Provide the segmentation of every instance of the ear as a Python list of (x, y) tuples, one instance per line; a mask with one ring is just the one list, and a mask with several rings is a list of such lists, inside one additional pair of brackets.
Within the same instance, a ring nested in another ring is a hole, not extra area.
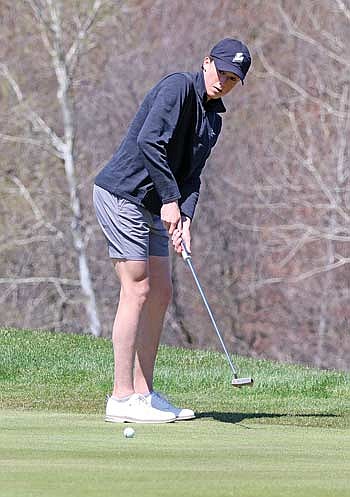
[(203, 69), (206, 70), (211, 63), (211, 60), (209, 56), (206, 56), (203, 61)]

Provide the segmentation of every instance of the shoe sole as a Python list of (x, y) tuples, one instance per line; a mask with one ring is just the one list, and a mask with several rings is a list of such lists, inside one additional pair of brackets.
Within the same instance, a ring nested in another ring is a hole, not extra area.
[(176, 417), (176, 421), (180, 421), (187, 420), (195, 419), (197, 417), (194, 415), (190, 415), (192, 416), (188, 416)]
[(174, 417), (173, 419), (165, 420), (143, 420), (135, 418), (127, 417), (106, 416), (105, 419), (106, 422), (121, 423), (132, 423), (153, 424), (161, 424), (170, 423), (176, 421), (177, 418)]

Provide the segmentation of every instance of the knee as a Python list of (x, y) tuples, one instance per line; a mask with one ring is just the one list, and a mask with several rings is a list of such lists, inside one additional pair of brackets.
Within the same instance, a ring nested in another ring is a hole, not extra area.
[(135, 295), (141, 304), (144, 304), (149, 297), (150, 293), (150, 286), (149, 281), (150, 280), (146, 279), (137, 283), (135, 286)]
[(143, 279), (145, 280), (134, 282), (126, 286), (122, 287), (123, 295), (127, 302), (134, 302), (138, 307), (142, 307), (150, 296), (150, 285), (148, 279)]

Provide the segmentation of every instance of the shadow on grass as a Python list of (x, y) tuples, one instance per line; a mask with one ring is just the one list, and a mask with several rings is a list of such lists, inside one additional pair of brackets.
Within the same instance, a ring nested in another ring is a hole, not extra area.
[(239, 423), (245, 420), (252, 419), (271, 418), (269, 419), (278, 418), (336, 418), (340, 416), (333, 414), (288, 414), (266, 413), (236, 413), (211, 411), (209, 412), (204, 412), (196, 413), (196, 418), (211, 418), (221, 422), (228, 423)]

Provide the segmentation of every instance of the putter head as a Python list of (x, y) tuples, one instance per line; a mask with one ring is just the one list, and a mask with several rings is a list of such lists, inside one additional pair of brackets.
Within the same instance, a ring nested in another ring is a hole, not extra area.
[(248, 378), (233, 378), (232, 381), (232, 386), (240, 388), (240, 387), (247, 386), (253, 386), (254, 381), (252, 377), (251, 379), (250, 377)]

